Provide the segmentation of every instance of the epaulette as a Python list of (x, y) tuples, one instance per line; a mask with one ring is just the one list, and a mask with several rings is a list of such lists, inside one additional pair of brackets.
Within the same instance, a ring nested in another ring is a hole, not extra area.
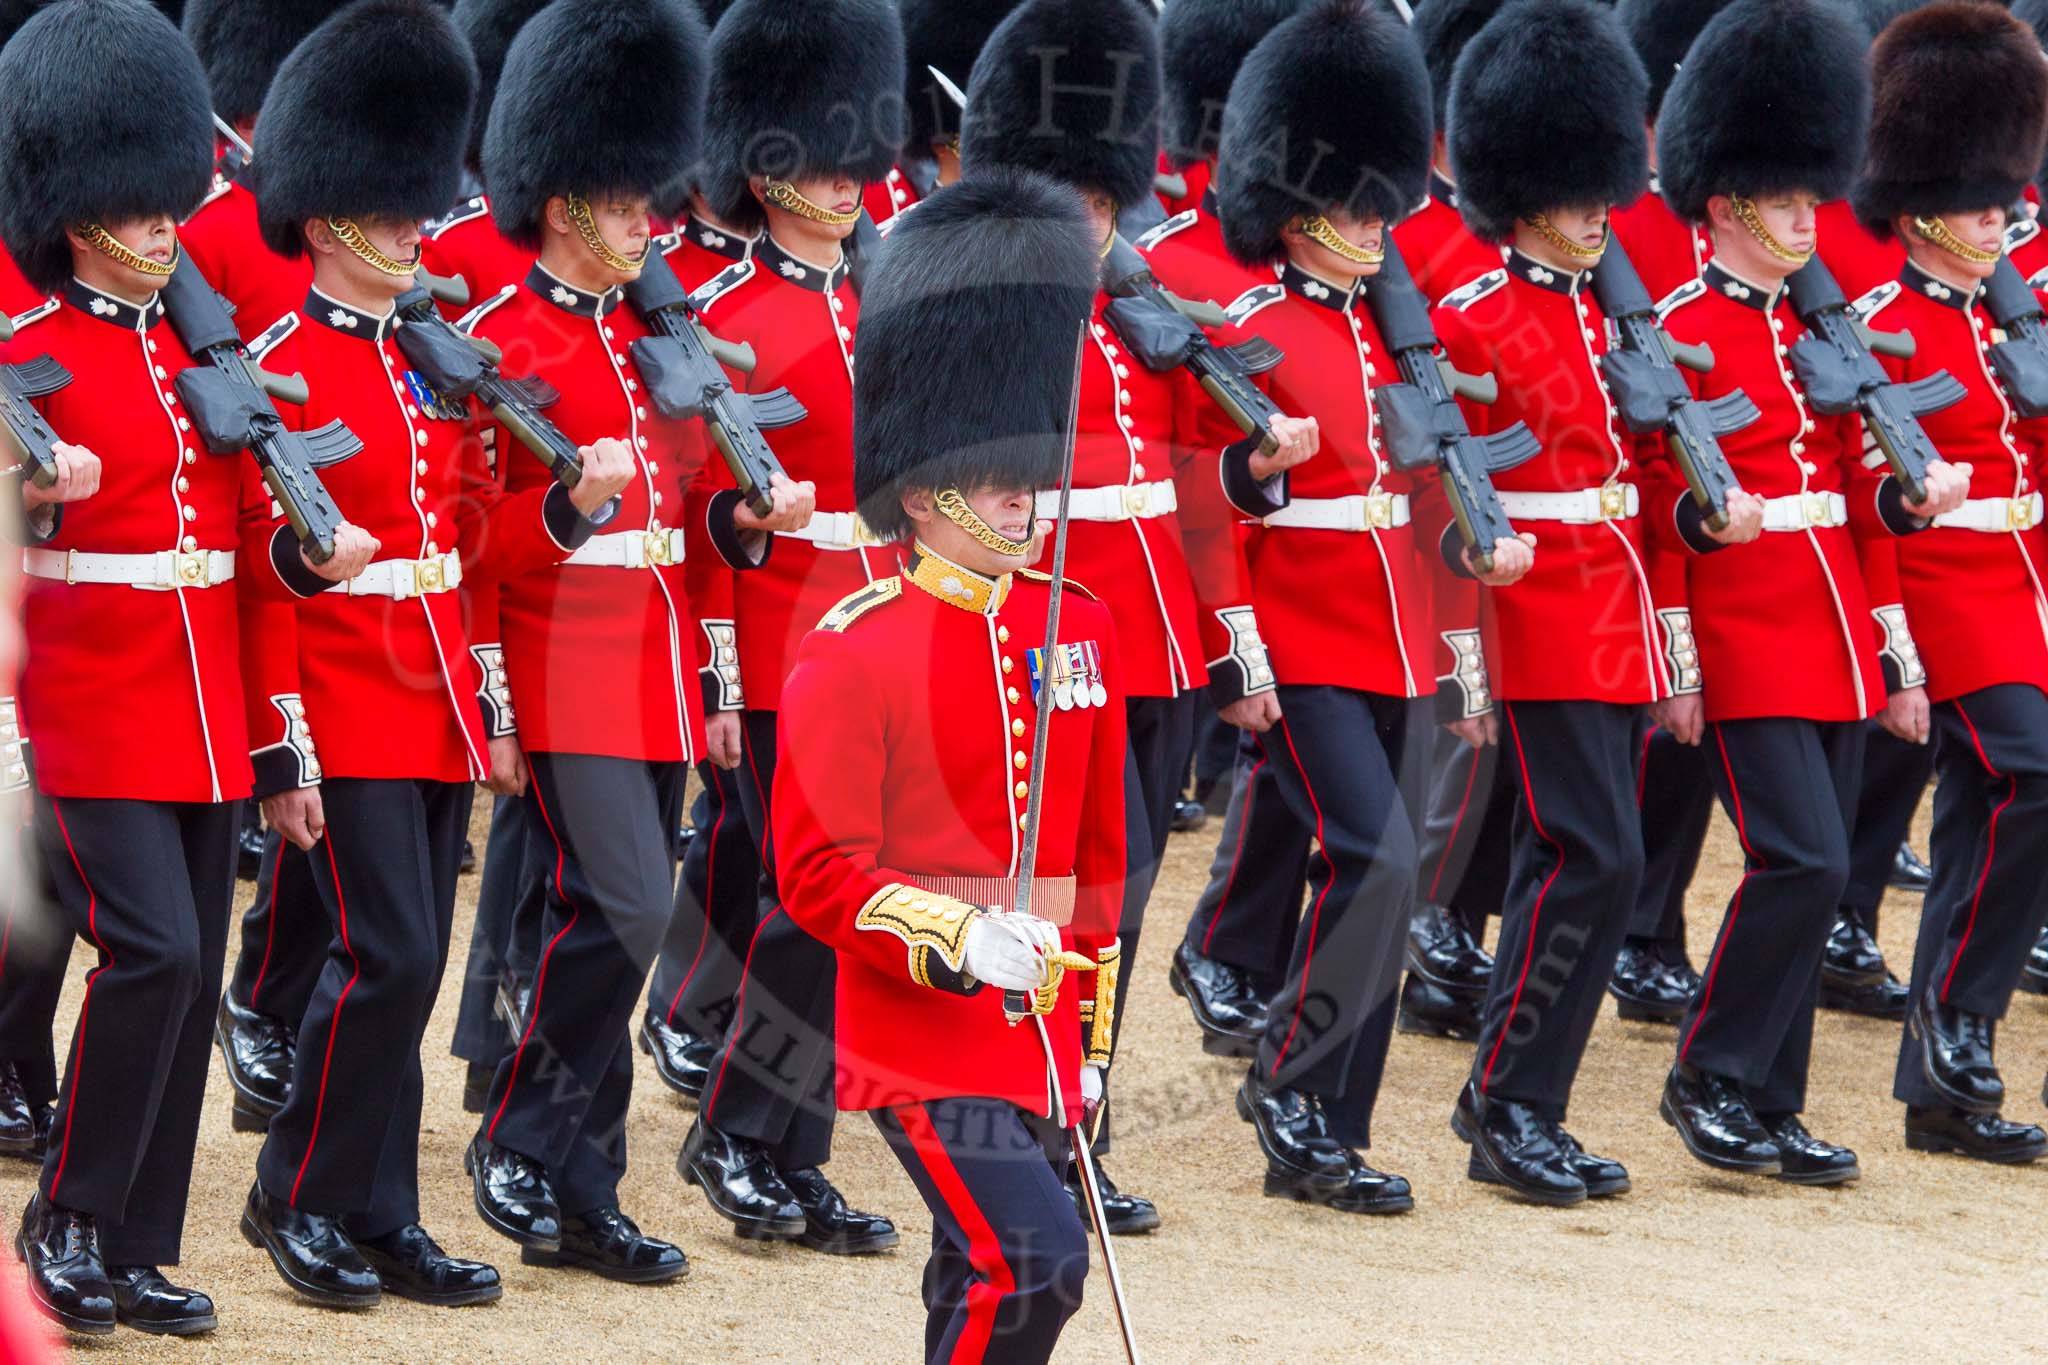
[(902, 589), (901, 576), (892, 576), (868, 584), (843, 598), (820, 619), (817, 630), (841, 632), (861, 618), (883, 605), (900, 597)]
[(300, 315), (296, 310), (284, 315), (248, 344), (247, 350), (252, 359), (260, 359), (293, 333), (299, 327)]
[(722, 296), (753, 277), (756, 269), (755, 260), (750, 256), (724, 269), (689, 294), (692, 306), (701, 311)]
[(681, 241), (680, 234), (675, 232), (655, 235), (651, 239), (650, 244), (653, 249), (661, 255), (666, 256), (679, 246)]
[(1903, 291), (1903, 284), (1896, 279), (1878, 285), (1854, 301), (1850, 306), (1859, 319), (1866, 322), (1893, 302)]
[(497, 293), (474, 307), (456, 323), (457, 330), (467, 333), (473, 333), (474, 329), (488, 314), (508, 301), (517, 291), (517, 285), (505, 285)]
[(61, 307), (58, 298), (52, 297), (10, 319), (13, 330), (18, 331), (55, 313)]
[(1273, 305), (1285, 297), (1285, 287), (1278, 284), (1256, 286), (1248, 290), (1232, 302), (1225, 310), (1227, 316), (1232, 323), (1240, 326), (1264, 309)]
[[(1040, 571), (1028, 569), (1016, 570), (1018, 577), (1037, 583), (1050, 584), (1052, 580), (1051, 575)], [(1095, 594), (1075, 579), (1068, 577), (1065, 582), (1067, 588), (1092, 601), (1099, 600)]]
[(1696, 277), (1678, 286), (1655, 305), (1655, 310), (1660, 320), (1664, 319), (1679, 308), (1706, 295), (1708, 291), (1704, 281)]
[(480, 195), (465, 200), (447, 213), (424, 224), (423, 231), (428, 238), (435, 238), (450, 228), (488, 214), (489, 210), (487, 198)]
[(225, 196), (232, 190), (234, 182), (217, 172), (208, 191), (186, 220), (195, 217), (200, 210)]
[(2023, 217), (2010, 224), (2006, 229), (2004, 235), (2004, 250), (2008, 253), (2025, 244), (2037, 236), (2041, 229), (2037, 219)]
[(2048, 267), (2044, 267), (2027, 280), (2028, 287), (2038, 290), (2048, 290)]
[(1159, 242), (1194, 225), (1199, 220), (1198, 210), (1188, 209), (1167, 218), (1139, 236), (1132, 245), (1143, 251), (1150, 248)]
[(1490, 271), (1446, 294), (1441, 301), (1441, 306), (1462, 312), (1505, 286), (1509, 277), (1508, 272), (1504, 267)]

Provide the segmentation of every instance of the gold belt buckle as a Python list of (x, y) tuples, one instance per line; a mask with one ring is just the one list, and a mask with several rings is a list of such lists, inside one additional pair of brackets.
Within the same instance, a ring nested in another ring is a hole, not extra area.
[(1626, 516), (1626, 486), (1616, 483), (1609, 483), (1601, 486), (1599, 491), (1600, 507), (1600, 519), (1605, 520), (1619, 519)]
[(1365, 518), (1367, 527), (1371, 529), (1391, 529), (1393, 525), (1393, 496), (1385, 493), (1374, 493), (1365, 496)]
[(1142, 518), (1147, 515), (1149, 504), (1149, 489), (1142, 485), (1126, 485), (1123, 489), (1122, 499), (1126, 515), (1135, 518)]
[(1809, 526), (1823, 526), (1828, 522), (1831, 509), (1828, 497), (1823, 494), (1809, 494), (1804, 500), (1806, 520)]
[(673, 563), (669, 534), (665, 531), (650, 531), (645, 534), (644, 546), (645, 550), (644, 557), (649, 566), (667, 566)]
[(207, 552), (173, 552), (173, 581), (182, 586), (203, 587), (207, 582)]
[(438, 558), (420, 561), (415, 565), (415, 588), (418, 595), (438, 593), (444, 590), (445, 584), (443, 563)]
[(2014, 530), (2027, 530), (2034, 524), (2034, 518), (2031, 495), (2012, 498), (2008, 505), (2008, 528)]

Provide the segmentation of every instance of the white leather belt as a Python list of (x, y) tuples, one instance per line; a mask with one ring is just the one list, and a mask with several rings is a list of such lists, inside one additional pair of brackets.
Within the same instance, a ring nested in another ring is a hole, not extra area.
[(451, 591), (459, 587), (463, 577), (458, 553), (450, 552), (423, 559), (398, 559), (373, 562), (354, 578), (325, 590), (354, 597), (375, 596), (399, 600)]
[(160, 552), (136, 554), (110, 554), (25, 548), (22, 559), (23, 571), (30, 576), (73, 583), (118, 584), (145, 590), (162, 591), (178, 588), (206, 588), (227, 582), (235, 576), (235, 551)]
[(1937, 516), (1933, 522), (1933, 526), (1995, 533), (2027, 529), (2041, 523), (2043, 512), (2043, 495), (2036, 491), (2021, 498), (1997, 498), (1967, 499), (1957, 511)]
[(1407, 526), (1410, 521), (1410, 500), (1407, 494), (1375, 493), (1324, 499), (1296, 499), (1280, 510), (1263, 518), (1261, 523), (1268, 527), (1284, 527), (1358, 532)]
[(849, 551), (886, 544), (853, 512), (815, 513), (803, 530), (779, 532), (775, 534), (809, 542), (820, 550)]
[[(1097, 522), (1116, 522), (1160, 517), (1175, 512), (1178, 506), (1177, 489), (1170, 479), (1145, 483), (1071, 489), (1069, 495), (1070, 519)], [(1057, 516), (1059, 500), (1058, 490), (1046, 490), (1037, 494), (1036, 513), (1039, 517), (1050, 518)]]
[(685, 540), (683, 531), (677, 527), (656, 531), (637, 529), (592, 536), (562, 563), (569, 565), (592, 567), (619, 567), (634, 569), (683, 563), (685, 556)]
[(1593, 524), (1636, 516), (1639, 512), (1639, 492), (1634, 484), (1609, 483), (1598, 487), (1562, 492), (1500, 491), (1498, 495), (1503, 512), (1512, 520), (1551, 521), (1574, 524)]
[(1837, 493), (1804, 493), (1765, 499), (1762, 529), (1768, 532), (1796, 532), (1812, 527), (1840, 527), (1847, 523), (1847, 503), (1844, 495)]

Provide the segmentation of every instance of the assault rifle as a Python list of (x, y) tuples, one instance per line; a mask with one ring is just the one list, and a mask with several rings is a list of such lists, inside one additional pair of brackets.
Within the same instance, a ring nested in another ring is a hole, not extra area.
[[(72, 376), (63, 366), (47, 355), (20, 364), (0, 365), (0, 452), (10, 453), (17, 462), (12, 473), (28, 475), (38, 486), (49, 487), (57, 478), (56, 434), (30, 400), (56, 392), (72, 383)], [(11, 320), (0, 312), (0, 343), (11, 339), (13, 331)]]
[(1984, 302), (2006, 338), (1991, 345), (1990, 360), (2018, 414), (2028, 419), (2048, 415), (2048, 326), (2041, 303), (2010, 258), (2001, 257), (1985, 286)]

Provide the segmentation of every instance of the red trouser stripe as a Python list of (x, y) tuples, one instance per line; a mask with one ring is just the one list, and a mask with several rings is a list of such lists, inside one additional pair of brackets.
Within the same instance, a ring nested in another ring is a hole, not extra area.
[(1516, 1012), (1535, 956), (1534, 949), (1544, 903), (1565, 862), (1565, 854), (1562, 845), (1551, 839), (1544, 829), (1536, 804), (1525, 755), (1511, 705), (1503, 703), (1502, 709), (1507, 718), (1522, 779), (1522, 788), (1532, 827), (1537, 835), (1557, 853), (1557, 864), (1544, 882), (1532, 907), (1530, 927), (1523, 963), (1510, 1004), (1480, 1077), (1479, 1090), (1483, 1096), (1487, 1093), (1491, 1074)]
[(1942, 982), (1941, 1001), (1946, 1005), (1955, 973), (1974, 929), (1995, 850), (1996, 829), (1999, 817), (2016, 797), (2017, 785), (2015, 776), (1999, 773), (1989, 760), (1979, 735), (1958, 697), (1953, 704), (1968, 730), (1980, 763), (1993, 778), (2004, 777), (2008, 786), (2007, 795), (1993, 811), (1988, 822), (1986, 855), (1974, 894), (1965, 928)]
[(512, 1062), (506, 1089), (485, 1133), (485, 1140), (495, 1142), (495, 1130), (504, 1112), (517, 1081), (524, 1052), (536, 1025), (552, 952), (580, 918), (580, 909), (568, 900), (564, 887), (563, 876), (566, 854), (546, 808), (538, 780), (533, 779), (530, 788), (551, 838), (557, 849), (557, 863), (554, 872), (554, 884), (557, 896), (570, 907), (571, 913), (568, 921), (549, 942), (540, 957), (528, 1011), (528, 1018)]
[(745, 962), (740, 986), (735, 995), (733, 1014), (726, 1045), (720, 1055), (717, 1074), (710, 1087), (709, 1096), (700, 1106), (700, 1113), (709, 1124), (726, 1070), (744, 1026), (744, 1000), (747, 984), (752, 975), (752, 963), (755, 949), (768, 924), (783, 911), (779, 905), (761, 921), (750, 944)]
[(1652, 742), (1659, 728), (1653, 725), (1645, 732), (1638, 767), (1637, 803), (1640, 810), (1644, 800), (1646, 788), (1647, 771)]
[(1475, 746), (1471, 751), (1471, 762), (1466, 783), (1458, 810), (1446, 839), (1443, 852), (1432, 880), (1428, 894), (1429, 902), (1438, 903), (1438, 894), (1443, 874), (1450, 860), (1475, 787), (1482, 751)]
[(59, 1151), (59, 1159), (50, 1183), (48, 1198), (57, 1203), (66, 1165), (78, 1094), (82, 1084), (82, 1059), (93, 988), (101, 973), (114, 964), (114, 956), (99, 939), (96, 929), (97, 897), (77, 855), (58, 801), (51, 797), (51, 808), (75, 870), (88, 895), (87, 930), (103, 962), (87, 977), (69, 1065), (69, 1092), (64, 1119), (64, 1136)]
[(892, 1110), (947, 1209), (969, 1239), (968, 1258), (979, 1279), (968, 1288), (965, 1298), (967, 1320), (954, 1345), (953, 1365), (978, 1365), (986, 1358), (1000, 1301), (1015, 1291), (1015, 1277), (1002, 1252), (1001, 1243), (950, 1158), (923, 1103), (896, 1107)]
[(705, 891), (701, 908), (703, 916), (703, 927), (695, 954), (689, 967), (685, 972), (665, 1015), (665, 1022), (671, 1026), (682, 996), (700, 963), (708, 940), (710, 929), (711, 906), (715, 900), (715, 858), (718, 836), (728, 813), (728, 803), (721, 799), (717, 816), (708, 834), (700, 833), (699, 837), (706, 837), (710, 840), (706, 862)]
[(1720, 725), (1715, 725), (1713, 731), (1728, 783), (1739, 842), (1745, 854), (1746, 862), (1745, 872), (1731, 899), (1726, 918), (1703, 983), (1700, 1006), (1678, 1054), (1681, 1063), (1687, 1058), (1691, 1044), (1710, 1007), (1713, 989), (1728, 940), (1735, 930), (1747, 882), (1754, 873), (1766, 866), (1748, 842), (1742, 803)]
[(1220, 898), (1212, 913), (1210, 923), (1203, 937), (1202, 952), (1207, 955), (1224, 908), (1228, 904), (1230, 894), (1245, 846), (1247, 831), (1252, 820), (1257, 779), (1268, 760), (1262, 746), (1258, 759), (1246, 775), (1245, 797), (1240, 813), (1240, 827), (1230, 869)]
[(346, 906), (333, 847), (332, 833), (330, 829), (323, 837), (334, 887), (340, 934), (344, 950), (349, 954), (353, 968), (352, 975), (338, 996), (330, 1022), (315, 1109), (306, 1149), (295, 1177), (287, 1203), (295, 1207), (301, 1185), (317, 1141), (340, 1017), (347, 998), (360, 977), (361, 969), (349, 942)]
[(1275, 1074), (1284, 1063), (1300, 1022), (1317, 942), (1320, 914), (1327, 896), (1335, 881), (1335, 869), (1324, 844), (1324, 817), (1305, 769), (1292, 742), (1290, 726), (1283, 715), (1279, 725), (1290, 755), (1308, 796), (1315, 816), (1315, 835), (1319, 853), (1326, 866), (1328, 877), (1312, 908), (1309, 924), (1309, 938), (1301, 972), (1296, 1004), (1287, 1034), (1276, 1055), (1273, 1069)]
[(285, 842), (280, 838), (278, 842), (278, 851), (271, 868), (270, 889), (267, 910), (265, 948), (257, 976), (252, 986), (247, 1004), (250, 1009), (256, 1009), (262, 987), (272, 955), (276, 927), (278, 884), (281, 878), (281, 866)]

